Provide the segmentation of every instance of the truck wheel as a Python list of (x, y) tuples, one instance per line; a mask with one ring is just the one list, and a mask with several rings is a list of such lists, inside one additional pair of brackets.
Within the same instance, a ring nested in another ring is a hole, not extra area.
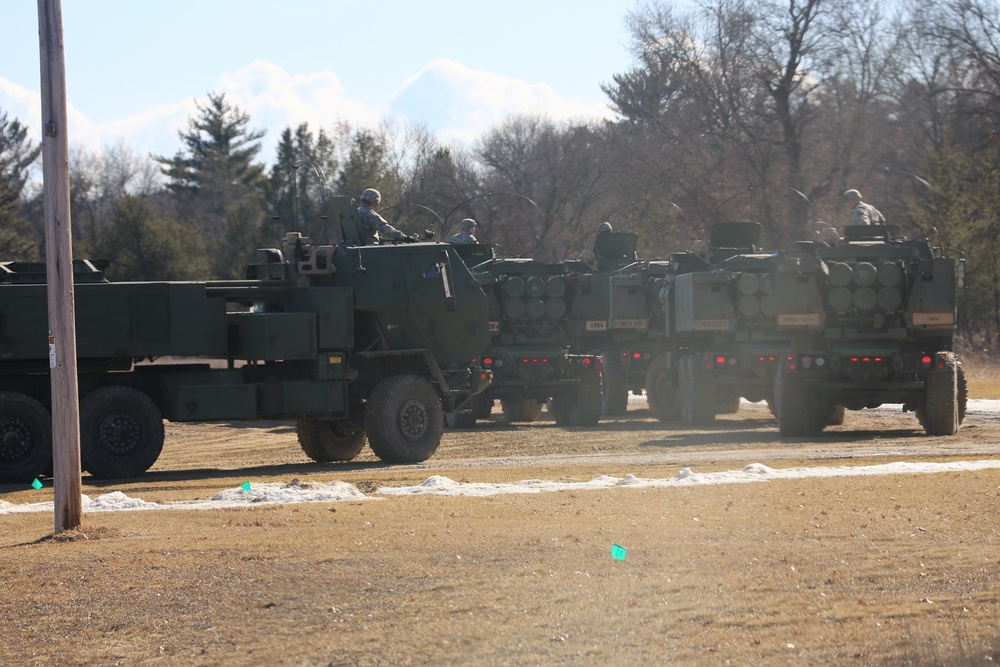
[(936, 370), (929, 373), (926, 380), (926, 393), (922, 424), (927, 435), (942, 436), (954, 435), (957, 431), (959, 423), (959, 398), (958, 393), (957, 370), (954, 363), (949, 363), (944, 370)]
[(614, 355), (607, 355), (601, 372), (603, 385), (602, 390), (601, 414), (605, 416), (618, 416), (627, 414), (629, 391), (626, 372)]
[(494, 405), (494, 400), (492, 386), (475, 397), (473, 413), (476, 420), (485, 420), (491, 417)]
[(534, 399), (521, 399), (515, 400), (501, 399), (501, 406), (505, 417), (508, 422), (533, 422), (538, 420), (543, 408), (542, 404)]
[(652, 413), (661, 421), (667, 422), (676, 421), (681, 418), (681, 411), (676, 379), (668, 366), (666, 357), (658, 357), (652, 363), (647, 372), (645, 384), (648, 404)]
[(365, 443), (365, 431), (360, 424), (344, 420), (317, 419), (311, 418), (299, 418), (296, 423), (297, 439), (304, 453), (314, 461), (324, 463), (338, 461), (350, 461), (360, 453)]
[(553, 408), (555, 415), (556, 425), (577, 427), (584, 426), (594, 426), (599, 422), (600, 416), (601, 394), (601, 379), (596, 373), (589, 373), (582, 376), (577, 387), (553, 397)]
[(957, 379), (958, 407), (958, 420), (960, 425), (964, 420), (967, 408), (968, 394), (966, 377), (961, 362), (956, 361)]
[(11, 482), (26, 483), (50, 470), (52, 466), (52, 453), (51, 416), (48, 410), (37, 400), (25, 394), (19, 393), (0, 393), (0, 482), (6, 483)]
[(413, 375), (395, 375), (382, 380), (375, 388), (367, 402), (365, 423), (369, 444), (378, 458), (387, 463), (414, 463), (426, 460), (435, 452), (440, 443), (443, 431), (443, 413), (440, 400), (435, 389), (426, 379)]
[(809, 397), (793, 376), (791, 371), (786, 368), (780, 368), (776, 376), (775, 381), (774, 401), (777, 413), (780, 435), (784, 437), (804, 437), (809, 435), (813, 432), (812, 419), (813, 415), (810, 406)]
[(843, 425), (846, 414), (846, 408), (842, 405), (835, 405), (829, 414), (826, 420), (827, 425), (836, 426)]
[(707, 425), (713, 423), (715, 419), (716, 401), (715, 393), (712, 384), (703, 371), (695, 356), (685, 356), (681, 364), (681, 394), (682, 416), (683, 422), (688, 425), (697, 426)]
[(741, 397), (737, 394), (730, 392), (721, 390), (717, 392), (715, 410), (717, 414), (735, 414), (739, 412)]
[(81, 467), (97, 478), (123, 478), (139, 476), (155, 463), (161, 453), (164, 440), (163, 420), (159, 409), (147, 395), (130, 387), (112, 386), (99, 389), (87, 395), (81, 403), (80, 417), (81, 439)]

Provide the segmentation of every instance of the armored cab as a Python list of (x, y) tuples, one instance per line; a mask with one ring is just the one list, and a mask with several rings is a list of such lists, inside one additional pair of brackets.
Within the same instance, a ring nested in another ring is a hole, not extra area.
[(770, 400), (778, 362), (787, 348), (787, 340), (777, 326), (778, 312), (773, 273), (778, 256), (759, 249), (760, 224), (751, 222), (718, 223), (711, 228), (709, 244), (698, 244), (693, 250), (673, 254), (659, 294), (664, 319), (662, 342), (659, 354), (650, 367), (646, 385), (651, 409), (662, 420), (680, 420), (690, 425), (709, 424), (719, 414), (737, 412), (741, 397), (753, 401)]
[(575, 426), (596, 424), (600, 416), (600, 356), (571, 352), (571, 339), (567, 329), (567, 316), (581, 293), (565, 264), (545, 263), (529, 259), (496, 257), (488, 245), (458, 246), (468, 262), (473, 263), (472, 273), (487, 295), (489, 309), (490, 347), (477, 361), (485, 369), (493, 372), (490, 389), (471, 400), (471, 405), (446, 416), (452, 425), (466, 428), (489, 415), (495, 400), (499, 400), (509, 422), (530, 422), (538, 419), (544, 406), (549, 402), (557, 424)]
[(927, 435), (953, 435), (964, 417), (967, 397), (965, 375), (953, 349), (958, 295), (964, 284), (964, 258), (947, 256), (924, 239), (905, 240), (896, 225), (848, 226), (840, 238), (832, 228), (822, 241), (799, 243), (800, 256), (783, 260), (777, 267), (778, 324), (791, 340), (790, 352), (782, 360), (775, 384), (775, 402), (782, 436), (805, 436), (843, 420), (844, 410), (871, 408), (887, 403), (900, 403), (904, 411), (913, 411)]
[[(451, 245), (441, 243), (365, 246), (352, 242), (317, 246), (297, 233), (289, 233), (278, 247), (257, 252), (261, 261), (249, 267), (246, 281), (109, 283), (99, 262), (77, 261), (74, 269), (81, 426), (81, 462), (96, 477), (127, 477), (141, 474), (158, 459), (164, 440), (163, 421), (294, 419), (304, 452), (316, 461), (349, 461), (359, 453), (367, 439), (376, 455), (386, 462), (416, 462), (431, 457), (441, 439), (442, 409), (449, 410), (487, 387), (490, 375), (469, 362), (481, 356), (490, 343), (487, 297)], [(44, 265), (0, 263), (0, 481), (29, 480), (51, 467), (49, 348)], [(339, 206), (343, 226), (358, 223), (349, 199)]]

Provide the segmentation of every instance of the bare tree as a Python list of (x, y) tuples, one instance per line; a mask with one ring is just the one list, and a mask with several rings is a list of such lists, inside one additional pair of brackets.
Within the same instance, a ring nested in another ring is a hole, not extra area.
[[(884, 89), (896, 38), (888, 21), (869, 0), (786, 0), (784, 4), (767, 0), (709, 0), (688, 16), (679, 16), (660, 2), (648, 3), (629, 16), (639, 66), (604, 88), (626, 123), (642, 128), (642, 144), (664, 152), (660, 173), (671, 188), (667, 195), (705, 223), (720, 219), (751, 218), (761, 221), (773, 239), (802, 236), (818, 213), (821, 202), (857, 167), (855, 160), (859, 155), (868, 163), (887, 143), (864, 133), (874, 119), (886, 114)], [(636, 154), (652, 163), (649, 152)]]
[(127, 194), (142, 198), (150, 198), (162, 189), (162, 183), (158, 167), (152, 159), (135, 153), (122, 141), (97, 153), (78, 147), (73, 148), (70, 154), (71, 214), (74, 221), (75, 241), (91, 241), (108, 222), (108, 218), (116, 203)]
[(583, 241), (600, 222), (595, 204), (604, 196), (610, 183), (609, 172), (611, 161), (606, 159), (608, 149), (604, 140), (605, 134), (595, 127), (570, 124), (559, 125), (549, 120), (532, 116), (511, 117), (477, 141), (474, 152), (484, 171), (483, 191), (489, 194), (490, 216), (496, 229), (493, 235), (509, 252), (547, 260), (560, 260), (580, 250)]

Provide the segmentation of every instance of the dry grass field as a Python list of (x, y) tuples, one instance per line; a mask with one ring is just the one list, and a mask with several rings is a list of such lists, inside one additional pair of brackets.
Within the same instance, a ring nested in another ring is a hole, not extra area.
[(963, 355), (963, 366), (966, 372), (970, 397), (986, 399), (1000, 399), (1000, 365), (993, 361), (991, 357), (983, 353), (975, 354), (967, 353)]
[[(690, 432), (667, 429), (642, 414), (594, 429), (558, 429), (548, 422), (516, 427), (492, 423), (473, 431), (448, 432), (436, 457), (419, 466), (383, 467), (368, 456), (349, 465), (313, 465), (299, 452), (287, 424), (254, 429), (223, 425), (169, 425), (167, 448), (154, 470), (141, 479), (99, 484), (85, 476), (84, 492), (91, 497), (115, 491), (154, 502), (206, 498), (248, 480), (304, 483), (339, 480), (355, 484), (369, 499), (325, 503), (257, 505), (228, 509), (87, 513), (82, 529), (52, 536), (52, 513), (0, 514), (0, 616), (3, 620), (0, 665), (751, 665), (990, 665), (1000, 659), (1000, 470), (780, 480), (757, 483), (468, 497), (379, 495), (378, 487), (417, 484), (434, 474), (461, 481), (588, 480), (600, 475), (670, 478), (688, 464), (703, 472), (737, 469), (768, 453), (771, 468), (1000, 458), (1000, 419), (971, 416), (955, 438), (927, 438), (908, 415), (856, 417), (809, 443), (781, 443), (767, 413), (743, 410), (711, 431)], [(972, 398), (999, 398), (1000, 376), (992, 367), (966, 362)], [(51, 491), (2, 486), (0, 500), (19, 504), (51, 499)], [(613, 544), (628, 547), (625, 561), (611, 558)]]

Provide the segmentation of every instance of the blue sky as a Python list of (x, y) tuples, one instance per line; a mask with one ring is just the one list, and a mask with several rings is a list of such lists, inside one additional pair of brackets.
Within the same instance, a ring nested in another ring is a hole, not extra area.
[[(385, 117), (424, 124), (440, 139), (468, 142), (512, 112), (539, 113), (557, 120), (611, 117), (600, 85), (630, 66), (626, 17), (636, 0), (554, 0), (452, 1), (269, 0), (62, 0), (71, 144), (95, 151), (123, 141), (136, 152), (173, 155), (181, 146), (176, 134), (194, 113), (194, 102), (219, 91), (251, 115), (253, 128), (267, 129), (263, 159), (272, 159), (273, 145), (284, 128), (306, 121), (315, 129), (343, 120), (372, 127)], [(37, 1), (3, 0), (4, 39), (0, 41), (0, 109), (30, 126), (32, 138), (39, 142), (39, 61)]]

